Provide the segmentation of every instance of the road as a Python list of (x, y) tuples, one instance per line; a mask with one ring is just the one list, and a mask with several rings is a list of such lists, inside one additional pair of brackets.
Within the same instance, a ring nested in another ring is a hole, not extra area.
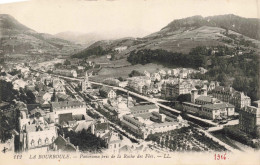
[(210, 139), (211, 137), (213, 141), (217, 142), (221, 145), (223, 146), (230, 151), (234, 153), (237, 152), (241, 152), (239, 150), (235, 149), (227, 144), (223, 142), (217, 138), (212, 135), (208, 132), (201, 129), (198, 129), (199, 131), (205, 133), (205, 135), (209, 137)]

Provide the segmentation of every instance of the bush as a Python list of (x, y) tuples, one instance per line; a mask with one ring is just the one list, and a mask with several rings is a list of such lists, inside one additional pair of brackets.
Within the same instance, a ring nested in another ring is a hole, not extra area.
[(129, 74), (129, 77), (144, 76), (144, 74), (136, 70), (134, 70)]

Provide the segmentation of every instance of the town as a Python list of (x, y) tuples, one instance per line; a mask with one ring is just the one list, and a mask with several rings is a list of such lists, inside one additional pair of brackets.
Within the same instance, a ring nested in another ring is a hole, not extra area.
[[(29, 62), (18, 62), (11, 60), (1, 66), (1, 101), (0, 105), (1, 111), (1, 142), (5, 144), (5, 151), (22, 152), (34, 151), (49, 152), (61, 151), (70, 152), (111, 153), (130, 152), (155, 152), (164, 153), (178, 151), (246, 151), (249, 147), (253, 150), (259, 148), (260, 100), (253, 100), (243, 92), (237, 91), (231, 86), (221, 86), (219, 81), (211, 81), (194, 78), (194, 74), (205, 74), (207, 69), (200, 67), (196, 69), (181, 67), (167, 70), (158, 69), (154, 72), (132, 70), (128, 78), (116, 77), (105, 78), (101, 81), (94, 81), (94, 77), (99, 77), (99, 72), (103, 65), (87, 60), (55, 58), (37, 63), (33, 61)], [(119, 48), (114, 51), (124, 51), (127, 47)]]

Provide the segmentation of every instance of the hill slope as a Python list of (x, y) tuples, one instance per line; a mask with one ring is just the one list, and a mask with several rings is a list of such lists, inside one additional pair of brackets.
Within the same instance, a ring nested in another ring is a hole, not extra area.
[(211, 16), (207, 17), (197, 16), (190, 17), (183, 19), (175, 20), (170, 23), (165, 27), (162, 30), (162, 32), (170, 32), (175, 31), (181, 28), (188, 28), (192, 29), (202, 27), (202, 26), (219, 27), (224, 29), (228, 29), (254, 39), (260, 40), (260, 19), (252, 18), (245, 18), (241, 17), (231, 14), (227, 15)]
[(253, 49), (260, 50), (256, 48), (260, 45), (260, 34), (259, 36), (260, 19), (248, 18), (243, 18), (238, 16), (232, 15), (223, 15), (219, 16), (215, 16), (207, 17), (195, 16), (182, 19), (176, 20), (170, 23), (159, 31), (142, 38), (132, 39), (134, 38), (129, 38), (118, 40), (103, 41), (99, 41), (93, 44), (86, 49), (82, 51), (80, 57), (84, 57), (84, 53), (91, 49), (95, 47), (101, 47), (105, 50), (113, 50), (117, 47), (123, 46), (127, 46), (127, 49), (122, 52), (118, 53), (117, 57), (118, 56), (123, 56), (129, 53), (134, 50), (149, 49), (153, 50), (157, 49), (161, 49), (166, 50), (170, 52), (174, 52), (189, 53), (191, 49), (200, 46), (217, 46), (219, 45), (231, 47), (237, 47), (238, 45), (244, 47), (250, 47)]
[(1, 54), (39, 54), (62, 55), (68, 55), (74, 52), (76, 52), (82, 49), (83, 46), (72, 43), (72, 42), (57, 38), (52, 35), (43, 33), (39, 33), (23, 25), (16, 20), (12, 16), (5, 14), (0, 14), (0, 49)]

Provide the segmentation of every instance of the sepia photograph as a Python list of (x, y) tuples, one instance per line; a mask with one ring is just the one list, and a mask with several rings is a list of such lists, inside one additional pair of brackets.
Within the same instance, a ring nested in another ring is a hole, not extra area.
[(94, 165), (107, 164), (150, 164), (189, 165), (214, 164), (221, 165), (260, 164), (260, 80), (259, 76), (260, 48), (260, 1), (256, 0), (0, 0), (0, 164), (90, 164)]

